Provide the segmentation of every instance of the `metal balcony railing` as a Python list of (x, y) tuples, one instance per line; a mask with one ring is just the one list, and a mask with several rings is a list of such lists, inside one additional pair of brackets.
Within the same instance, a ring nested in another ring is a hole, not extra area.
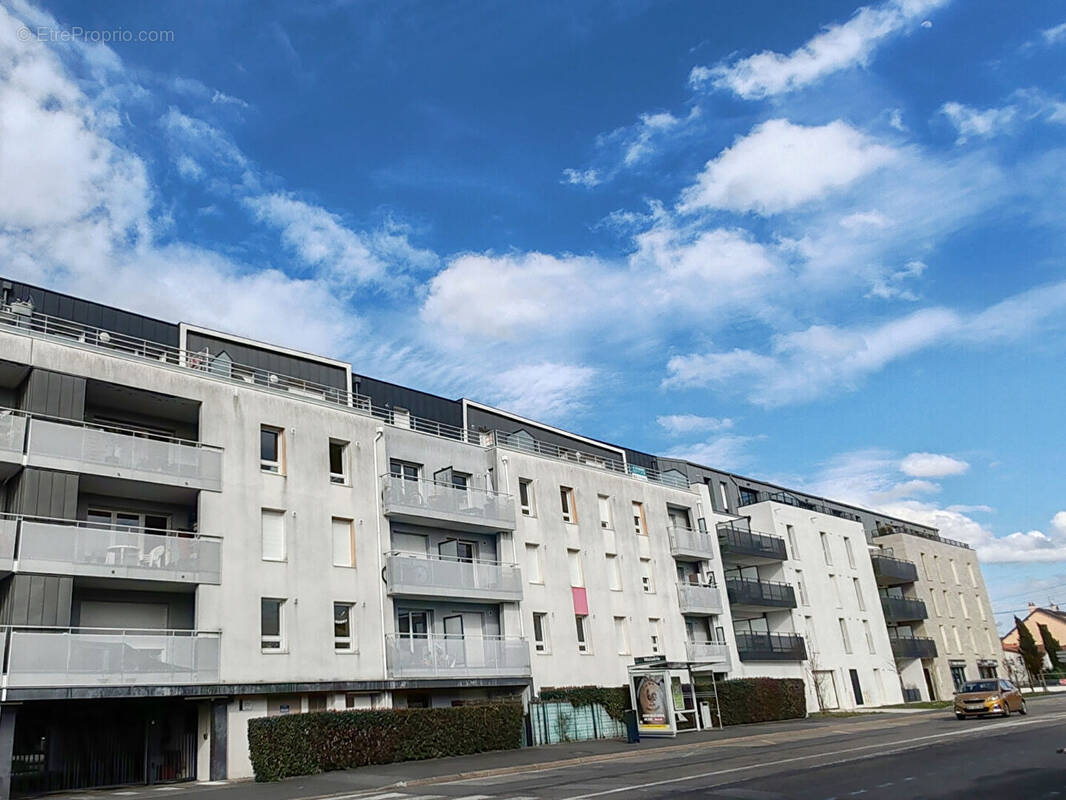
[(935, 658), (938, 652), (935, 640), (925, 637), (905, 636), (890, 636), (891, 647), (894, 657), (898, 659), (918, 659)]
[(713, 642), (700, 642), (686, 641), (686, 653), (688, 662), (707, 662), (728, 665), (731, 661), (728, 647), (725, 643)]
[(222, 449), (197, 442), (157, 435), (134, 429), (25, 413), (11, 409), (0, 409), (0, 415), (23, 417), (29, 429), (25, 442), (28, 464), (38, 467), (185, 486), (215, 491), (221, 491)]
[(678, 582), (677, 586), (680, 610), (682, 614), (690, 614), (711, 615), (723, 613), (723, 605), (720, 591), (716, 585), (705, 583)]
[(385, 641), (388, 675), (392, 678), (528, 677), (531, 673), (528, 643), (525, 639), (497, 636), (474, 636), (439, 634), (386, 634)]
[(788, 559), (784, 538), (775, 535), (755, 532), (731, 522), (721, 522), (716, 525), (718, 540), (723, 557), (741, 558), (750, 557), (782, 561)]
[(936, 541), (963, 549), (973, 549), (971, 545), (960, 541), (942, 537), (935, 528), (929, 528), (922, 526), (907, 525), (902, 523), (877, 522), (874, 537), (888, 536), (895, 534), (903, 534)]
[(394, 475), (382, 475), (384, 514), (414, 521), (449, 522), (451, 527), (472, 527), (496, 530), (514, 530), (516, 523), (514, 499), (510, 494), (472, 487), (461, 487), (448, 483), (425, 479), (411, 480)]
[(671, 554), (675, 557), (686, 557), (704, 560), (714, 558), (714, 544), (711, 535), (706, 532), (690, 528), (671, 525), (668, 529), (668, 536)]
[(417, 555), (394, 551), (386, 554), (386, 581), (390, 595), (403, 595), (460, 598), (518, 602), (524, 593), (521, 572), (517, 564), (479, 560), (467, 560), (451, 557)]
[(881, 597), (881, 604), (886, 622), (899, 622), (925, 620), (928, 616), (926, 606), (923, 601), (915, 599), (891, 597)]
[(15, 555), (20, 571), (53, 574), (129, 578), (193, 583), (216, 584), (220, 582), (222, 547), (221, 538), (187, 532), (123, 526), (111, 526), (82, 521), (0, 515), (0, 548), (6, 541), (6, 530), (17, 536), (18, 545)]
[(881, 554), (871, 554), (871, 560), (875, 577), (879, 586), (887, 586), (897, 585), (914, 582), (918, 579), (917, 566), (912, 562)]
[(762, 633), (736, 632), (736, 639), (739, 657), (743, 661), (806, 661), (807, 653), (803, 637), (793, 633)]
[(827, 515), (854, 521), (861, 521), (860, 517), (853, 513), (836, 507), (828, 506), (816, 499), (782, 491), (771, 492), (759, 491), (752, 497), (748, 498), (748, 503), (741, 502), (742, 505), (768, 501), (775, 502)]
[(202, 684), (219, 681), (220, 633), (189, 630), (98, 629), (80, 628), (16, 627), (10, 630), (8, 644), (7, 687), (138, 686)]
[(726, 585), (730, 604), (740, 605), (779, 608), (796, 608), (795, 590), (787, 583), (734, 578), (726, 578)]

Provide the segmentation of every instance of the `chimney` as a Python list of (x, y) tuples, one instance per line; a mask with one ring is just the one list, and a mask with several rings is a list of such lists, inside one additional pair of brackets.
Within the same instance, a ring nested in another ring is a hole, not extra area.
[(1038, 608), (1036, 604), (1030, 601), (1029, 603), (1028, 601), (1028, 609), (1031, 614), (1034, 611)]

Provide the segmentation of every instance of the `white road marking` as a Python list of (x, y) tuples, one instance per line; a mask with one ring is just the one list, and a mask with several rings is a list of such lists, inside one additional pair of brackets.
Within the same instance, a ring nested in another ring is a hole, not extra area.
[[(793, 757), (770, 762), (766, 762), (651, 782), (620, 787), (568, 797), (563, 800), (581, 800), (666, 785), (775, 766), (876, 749), (880, 751), (877, 755), (882, 756), (919, 748), (923, 746), (914, 743), (965, 736), (979, 737), (985, 735), (1001, 733), (1004, 728), (1019, 727), (1066, 718), (1066, 712), (1033, 720), (1002, 723), (994, 727), (974, 728), (947, 732), (885, 743), (874, 744), (840, 750)], [(862, 759), (870, 756), (857, 756), (826, 763), (818, 766), (825, 767)], [(896, 751), (885, 751), (885, 748), (901, 745)]]
[(894, 782), (889, 781), (891, 782), (887, 782), (880, 784), (876, 787), (874, 788), (885, 788), (893, 785)]

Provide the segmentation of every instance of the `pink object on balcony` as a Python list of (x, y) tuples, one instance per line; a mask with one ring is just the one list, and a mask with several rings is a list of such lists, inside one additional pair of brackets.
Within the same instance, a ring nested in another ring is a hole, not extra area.
[(572, 596), (575, 615), (588, 615), (589, 612), (588, 607), (587, 593), (585, 588), (581, 587), (572, 587)]

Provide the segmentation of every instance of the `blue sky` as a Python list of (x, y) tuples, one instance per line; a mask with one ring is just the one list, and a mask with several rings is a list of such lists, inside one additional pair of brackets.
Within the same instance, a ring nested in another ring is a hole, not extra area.
[[(786, 482), (928, 523), (977, 546), (997, 611), (1066, 597), (1063, 393), (1066, 308), (1066, 8), (1051, 0), (1012, 6), (977, 0), (893, 0), (876, 4), (747, 2), (423, 3), (52, 3), (43, 6), (3, 1), (0, 16), (0, 272), (119, 305), (349, 359), (356, 370), (443, 394), (480, 399), (604, 439)], [(135, 41), (157, 30), (169, 41)]]

